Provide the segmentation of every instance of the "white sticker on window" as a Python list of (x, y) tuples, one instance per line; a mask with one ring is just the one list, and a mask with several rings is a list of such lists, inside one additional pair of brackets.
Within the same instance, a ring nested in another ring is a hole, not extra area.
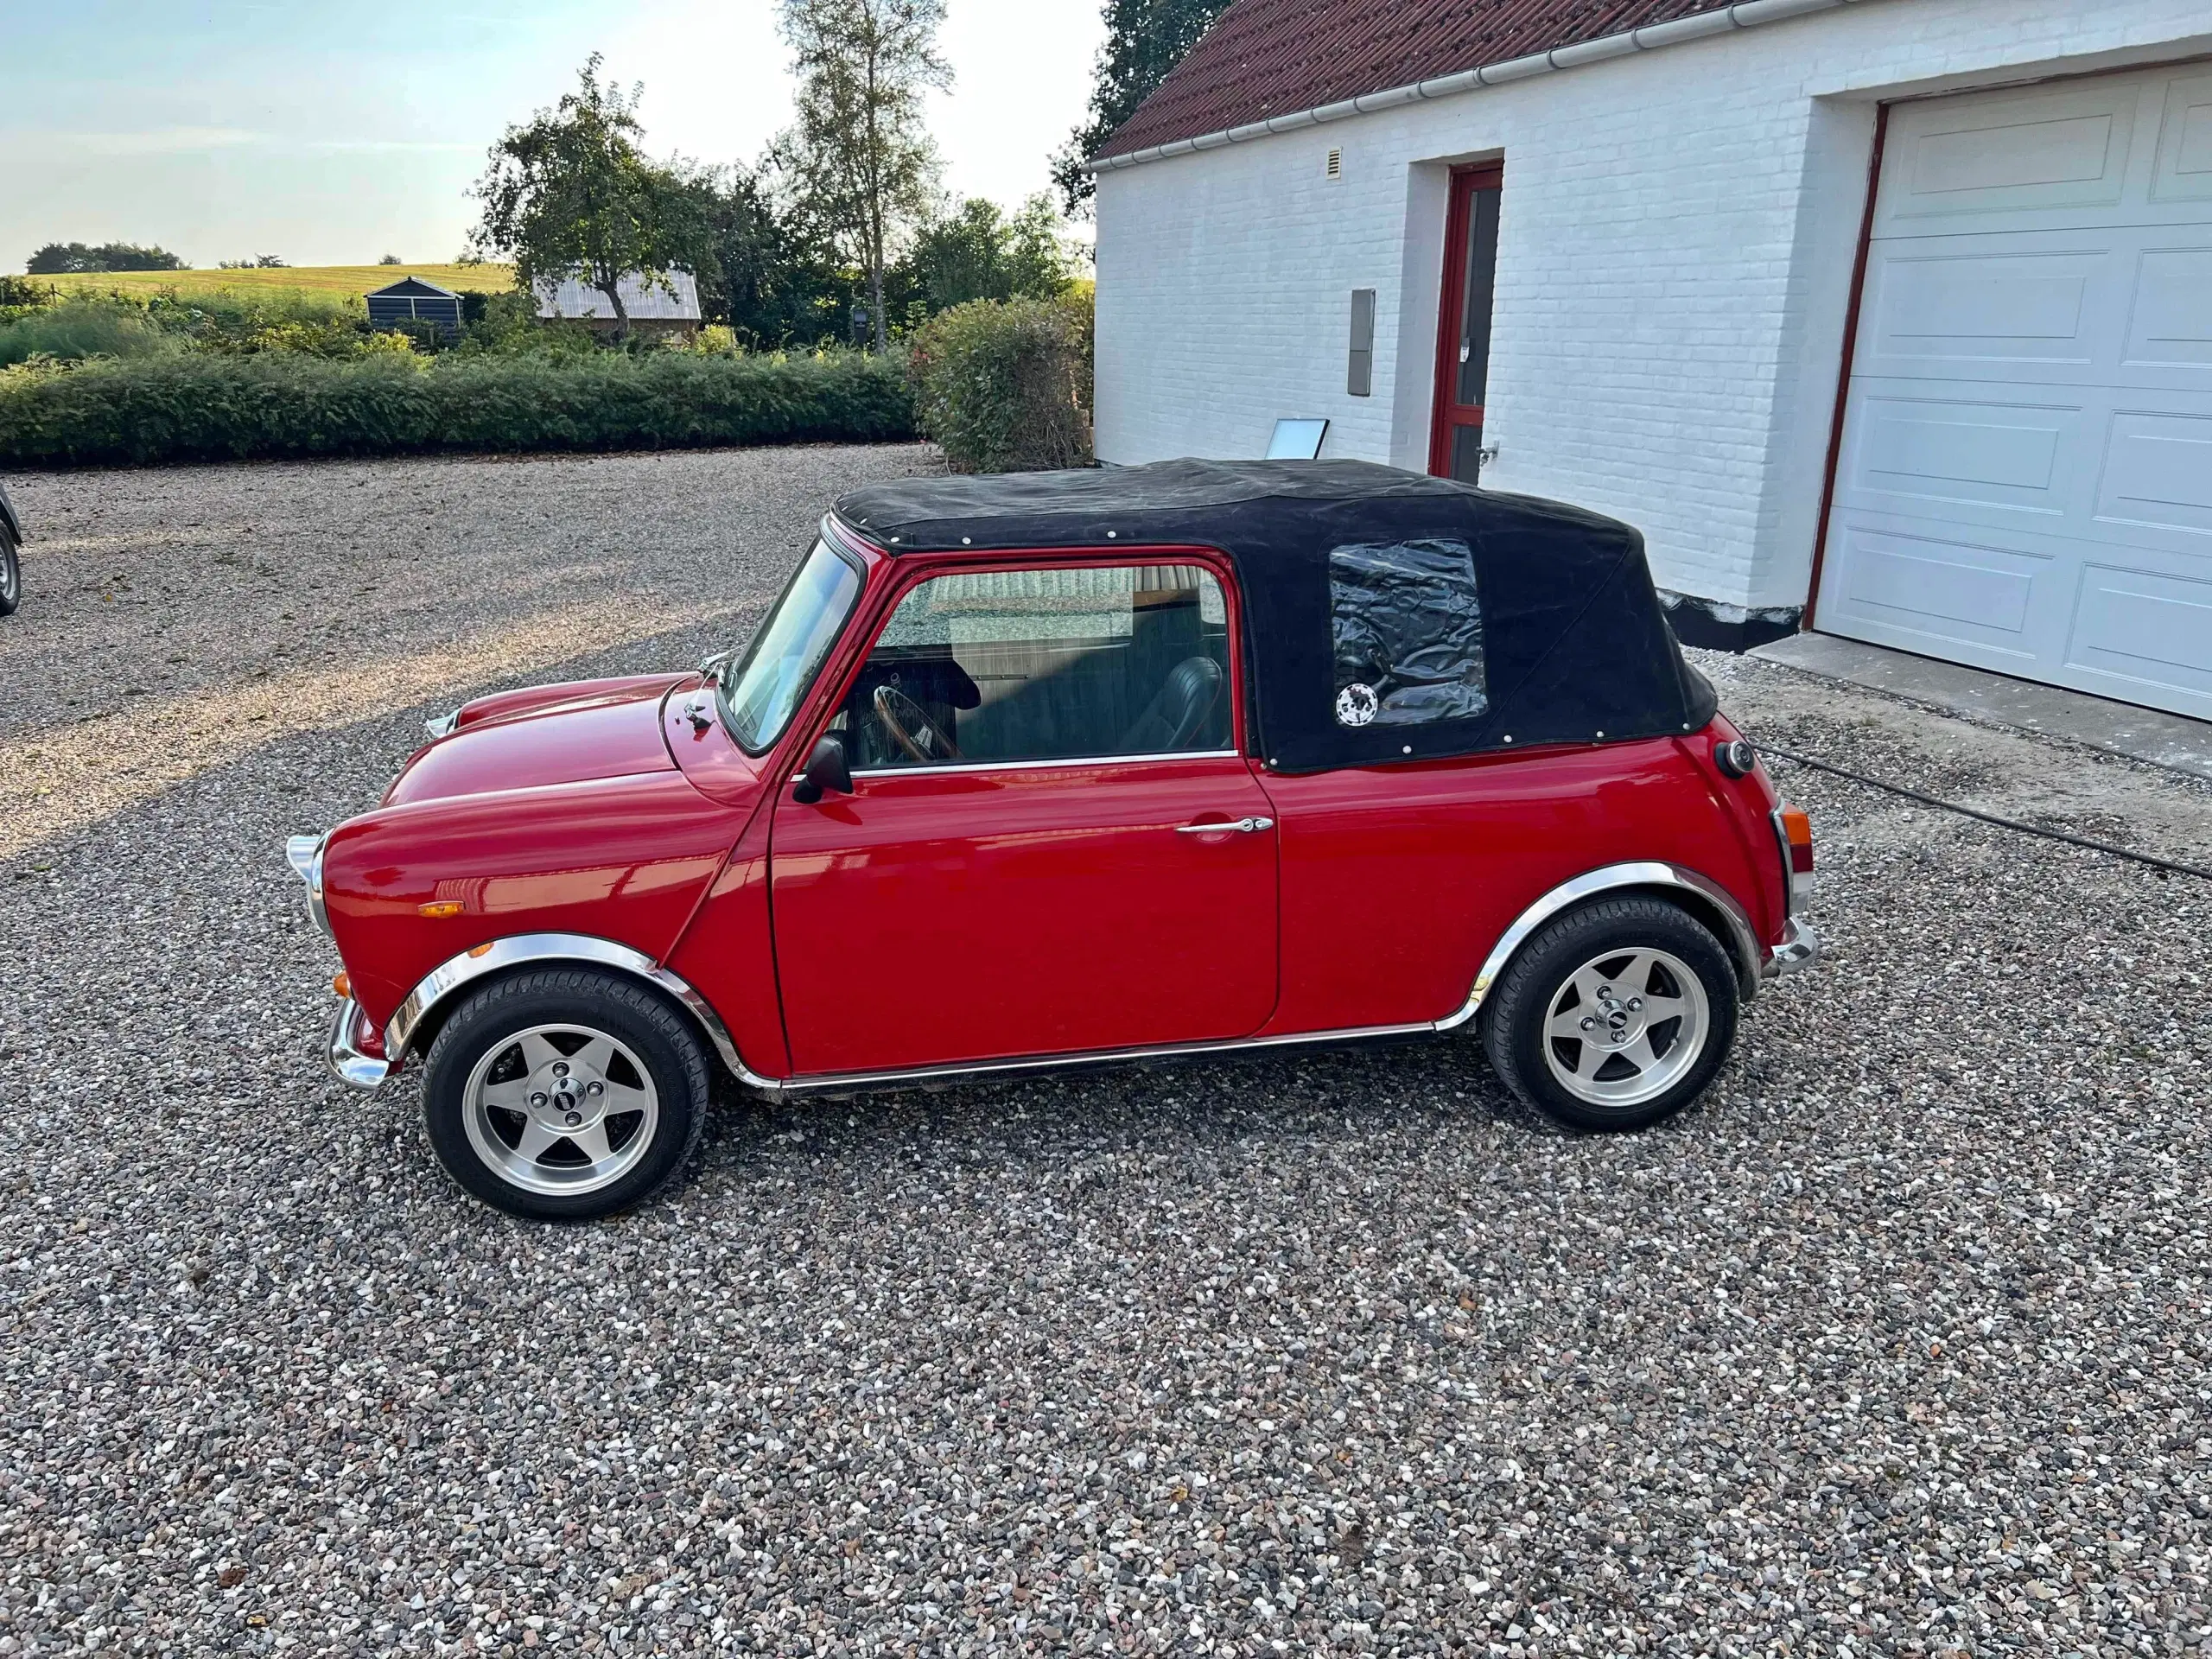
[(1338, 693), (1335, 704), (1336, 719), (1341, 725), (1356, 728), (1369, 725), (1375, 718), (1379, 708), (1379, 700), (1374, 690), (1367, 684), (1356, 683), (1348, 685)]

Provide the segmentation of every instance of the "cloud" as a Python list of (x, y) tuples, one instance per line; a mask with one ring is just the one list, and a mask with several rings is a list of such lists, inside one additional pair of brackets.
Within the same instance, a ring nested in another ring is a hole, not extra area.
[(268, 142), (273, 135), (245, 130), (210, 127), (178, 126), (138, 131), (101, 133), (48, 132), (47, 141), (77, 146), (94, 155), (118, 156), (197, 152)]
[(446, 141), (408, 141), (353, 139), (310, 140), (299, 145), (302, 149), (331, 152), (401, 152), (476, 153), (484, 148), (483, 144)]
[(451, 141), (415, 141), (378, 138), (305, 138), (270, 131), (219, 127), (176, 126), (134, 131), (111, 132), (44, 131), (40, 141), (99, 156), (121, 157), (198, 153), (247, 147), (280, 146), (296, 152), (339, 153), (476, 153), (481, 144)]

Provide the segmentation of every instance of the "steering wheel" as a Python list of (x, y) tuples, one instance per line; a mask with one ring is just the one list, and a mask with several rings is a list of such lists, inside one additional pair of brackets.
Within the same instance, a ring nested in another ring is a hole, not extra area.
[(913, 760), (927, 764), (963, 758), (956, 744), (931, 719), (920, 706), (896, 687), (885, 684), (878, 686), (872, 698), (875, 717), (899, 749)]

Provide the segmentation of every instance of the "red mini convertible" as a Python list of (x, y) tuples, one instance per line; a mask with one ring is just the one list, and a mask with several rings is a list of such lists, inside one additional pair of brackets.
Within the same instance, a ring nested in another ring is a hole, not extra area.
[(1181, 463), (1118, 470), (895, 482), (842, 499), (749, 645), (695, 672), (550, 686), (481, 698), (442, 719), (373, 810), (289, 849), (345, 963), (331, 1053), (340, 1077), (363, 1089), (419, 1063), (429, 1140), (462, 1186), (523, 1216), (587, 1218), (631, 1206), (672, 1177), (697, 1141), (719, 1071), (772, 1096), (836, 1093), (1087, 1064), (1475, 1030), (1510, 1090), (1580, 1128), (1638, 1128), (1679, 1109), (1708, 1086), (1762, 978), (1811, 962), (1818, 945), (1794, 912), (1813, 862), (1804, 815), (1785, 806), (1669, 632), (1633, 530), (1573, 508), (1357, 463)]

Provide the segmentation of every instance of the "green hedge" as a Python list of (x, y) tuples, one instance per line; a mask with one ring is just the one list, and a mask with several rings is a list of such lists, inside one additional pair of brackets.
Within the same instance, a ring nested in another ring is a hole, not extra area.
[(675, 448), (799, 442), (883, 442), (915, 435), (912, 404), (898, 361), (845, 353), (805, 357), (722, 357), (675, 352), (636, 357), (608, 353), (580, 359), (455, 356), (429, 360), (392, 353), (355, 361), (333, 361), (277, 353), (237, 357), (202, 353), (0, 372), (0, 460), (17, 464), (80, 465), (454, 451), (535, 451)]
[(977, 301), (950, 308), (931, 320), (913, 338), (908, 364), (922, 432), (942, 446), (951, 471), (996, 473), (1077, 467), (1091, 464), (1092, 308), (1088, 295), (1077, 292), (1057, 300)]

